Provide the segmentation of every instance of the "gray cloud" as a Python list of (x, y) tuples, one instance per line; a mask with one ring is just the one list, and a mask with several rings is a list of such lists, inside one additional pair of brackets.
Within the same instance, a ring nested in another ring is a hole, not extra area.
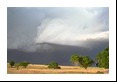
[[(99, 33), (109, 31), (109, 9), (108, 7), (92, 8), (68, 8), (54, 8), (48, 7), (36, 8), (24, 7), (26, 8), (20, 7), (22, 8), (8, 7), (7, 10), (7, 38), (8, 48), (12, 48), (15, 49), (29, 46), (31, 48), (27, 49), (30, 50), (34, 51), (36, 48), (35, 44), (38, 43), (48, 42), (67, 45), (71, 44), (71, 45), (76, 42), (76, 44), (79, 45), (78, 42), (81, 44), (86, 44), (85, 46), (89, 46), (90, 47), (94, 43), (97, 45), (96, 43), (100, 42), (100, 44), (109, 40), (109, 38), (108, 36), (105, 40), (99, 39), (89, 39), (85, 41), (82, 41), (82, 37), (81, 37), (83, 34), (83, 37), (88, 35), (88, 34), (92, 36), (95, 33)], [(79, 37), (81, 38), (79, 42), (79, 38)], [(102, 34), (101, 36), (103, 36)], [(97, 37), (96, 35), (95, 37)]]

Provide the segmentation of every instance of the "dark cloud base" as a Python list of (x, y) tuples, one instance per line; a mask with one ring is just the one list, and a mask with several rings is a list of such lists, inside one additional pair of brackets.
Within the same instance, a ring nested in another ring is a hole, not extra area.
[(65, 45), (61, 45), (49, 43), (45, 43), (39, 44), (39, 45), (47, 47), (47, 46), (51, 46), (51, 50), (50, 48), (46, 49), (43, 49), (43, 47), (40, 49), (36, 48), (38, 49), (34, 52), (30, 52), (19, 49), (20, 50), (16, 49), (7, 49), (7, 61), (14, 60), (16, 62), (27, 61), (31, 63), (42, 64), (47, 64), (51, 61), (55, 61), (59, 63), (61, 65), (72, 65), (70, 61), (70, 56), (73, 54), (78, 54), (82, 56), (83, 55), (89, 56), (90, 58), (95, 59), (96, 56), (100, 51), (109, 46), (109, 42), (108, 41), (106, 42), (102, 42), (97, 44), (99, 45), (95, 45), (92, 49), (88, 48), (72, 46)]

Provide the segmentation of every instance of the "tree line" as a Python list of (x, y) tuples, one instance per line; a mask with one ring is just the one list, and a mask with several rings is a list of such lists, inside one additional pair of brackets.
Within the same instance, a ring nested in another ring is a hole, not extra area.
[[(93, 60), (87, 56), (79, 56), (78, 54), (74, 54), (70, 57), (70, 61), (76, 66), (80, 66), (86, 69), (88, 68), (86, 67), (92, 66), (93, 63), (95, 63), (97, 67), (106, 68), (104, 69), (109, 68), (109, 47), (106, 48), (98, 53), (95, 59), (96, 60)], [(18, 70), (20, 65), (21, 66), (25, 68), (29, 65), (29, 62), (25, 61), (18, 63), (13, 62), (15, 61), (10, 61), (9, 63), (12, 69), (13, 66), (15, 66), (17, 67)], [(48, 64), (48, 68), (59, 69), (60, 69), (60, 67), (58, 63), (54, 61), (53, 61)]]
[(95, 59), (96, 60), (93, 60), (87, 56), (80, 56), (76, 54), (72, 55), (70, 60), (73, 64), (77, 66), (78, 65), (84, 67), (86, 69), (88, 68), (86, 67), (93, 65), (91, 64), (95, 63), (97, 67), (105, 68), (106, 69), (107, 68), (108, 70), (109, 66), (109, 47), (106, 48), (98, 53)]
[(9, 62), (11, 69), (14, 65), (17, 69), (18, 71), (19, 67), (20, 66), (21, 66), (25, 68), (29, 65), (29, 62), (25, 61), (23, 61), (19, 63), (15, 63), (14, 61), (11, 61)]

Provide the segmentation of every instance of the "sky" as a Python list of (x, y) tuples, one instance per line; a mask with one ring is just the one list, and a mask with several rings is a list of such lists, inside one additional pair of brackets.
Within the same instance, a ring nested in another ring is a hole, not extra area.
[(7, 48), (10, 49), (17, 49), (22, 47), (29, 46), (33, 45), (33, 50), (35, 44), (39, 43), (43, 43), (45, 42), (58, 44), (67, 45), (80, 46), (90, 48), (97, 45), (102, 43), (109, 42), (109, 8), (107, 7), (8, 7), (7, 10)]

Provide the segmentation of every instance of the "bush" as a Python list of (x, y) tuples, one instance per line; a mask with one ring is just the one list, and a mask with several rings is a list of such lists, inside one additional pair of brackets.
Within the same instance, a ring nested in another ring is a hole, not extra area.
[(19, 69), (20, 64), (18, 63), (15, 64), (15, 65), (17, 69), (18, 71)]
[(48, 68), (59, 69), (61, 68), (59, 66), (58, 63), (54, 62), (50, 62), (48, 66)]
[(15, 62), (14, 61), (10, 61), (9, 63), (12, 69), (12, 66), (16, 65), (15, 64)]
[(29, 64), (29, 62), (24, 61), (20, 63), (20, 66), (23, 66), (25, 69)]
[(103, 72), (99, 71), (97, 71), (97, 74), (105, 74)]

